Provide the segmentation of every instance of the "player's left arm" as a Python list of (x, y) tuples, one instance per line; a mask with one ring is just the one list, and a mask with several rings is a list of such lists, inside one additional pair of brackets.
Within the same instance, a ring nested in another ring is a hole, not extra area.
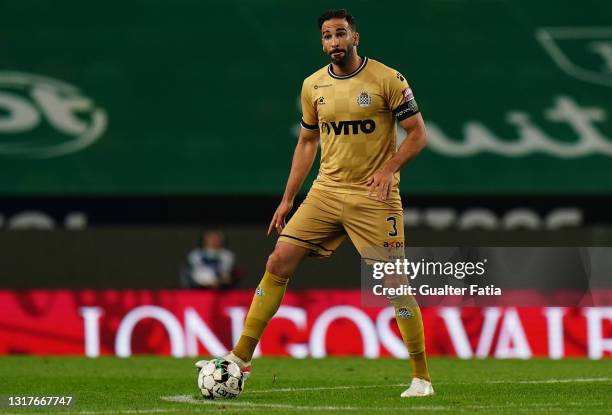
[(382, 201), (388, 199), (394, 183), (394, 174), (419, 154), (426, 144), (427, 136), (424, 122), (412, 91), (406, 79), (397, 71), (394, 75), (385, 77), (382, 82), (384, 98), (393, 115), (400, 123), (406, 132), (406, 138), (391, 158), (377, 171), (370, 177), (367, 183), (370, 187), (370, 195), (376, 195), (378, 200)]
[(378, 200), (382, 201), (388, 198), (394, 183), (394, 174), (416, 157), (426, 145), (427, 139), (426, 129), (424, 121), (420, 113), (417, 113), (399, 122), (401, 126), (406, 132), (406, 137), (392, 158), (387, 161), (382, 167), (371, 176), (367, 183), (370, 187), (370, 195), (376, 195)]

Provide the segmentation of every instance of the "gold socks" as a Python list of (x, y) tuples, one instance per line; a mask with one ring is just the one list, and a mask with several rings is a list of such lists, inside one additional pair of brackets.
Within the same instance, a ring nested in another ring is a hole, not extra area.
[(246, 318), (245, 325), (241, 336), (233, 351), (234, 354), (246, 362), (250, 361), (260, 338), (265, 328), (279, 308), (289, 279), (278, 276), (266, 271), (256, 291)]
[(425, 349), (425, 342), (423, 322), (420, 310), (416, 301), (412, 296), (403, 296), (390, 300), (395, 309), (396, 320), (405, 345), (410, 353), (413, 377), (424, 379), (430, 381), (431, 379), (428, 370)]

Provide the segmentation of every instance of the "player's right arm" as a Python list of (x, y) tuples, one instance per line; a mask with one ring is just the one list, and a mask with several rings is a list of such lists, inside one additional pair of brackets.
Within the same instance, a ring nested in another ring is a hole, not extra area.
[(293, 207), (294, 200), (311, 168), (313, 164), (317, 152), (320, 134), (319, 135), (318, 116), (315, 101), (316, 97), (311, 94), (313, 87), (307, 78), (303, 83), (301, 91), (301, 105), (302, 113), (301, 128), (296, 147), (294, 153), (290, 172), (283, 197), (270, 223), (268, 230), (268, 236), (272, 233), (274, 228), (280, 236), (285, 224), (285, 219)]
[(310, 171), (314, 162), (317, 152), (319, 140), (319, 130), (309, 129), (302, 127), (300, 133), (294, 153), (290, 172), (282, 200), (274, 214), (266, 234), (270, 235), (275, 228), (279, 235), (285, 226), (285, 221), (287, 216), (293, 207), (295, 197), (301, 188), (306, 177)]

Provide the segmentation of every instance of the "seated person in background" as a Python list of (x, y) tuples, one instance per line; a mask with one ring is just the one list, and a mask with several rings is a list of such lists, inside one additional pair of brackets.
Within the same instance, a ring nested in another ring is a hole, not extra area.
[(201, 238), (200, 246), (190, 251), (187, 256), (186, 261), (181, 272), (181, 282), (183, 288), (211, 288), (218, 289), (230, 287), (234, 282), (234, 273), (235, 257), (234, 253), (224, 247), (225, 238), (223, 233), (218, 230), (205, 231)]

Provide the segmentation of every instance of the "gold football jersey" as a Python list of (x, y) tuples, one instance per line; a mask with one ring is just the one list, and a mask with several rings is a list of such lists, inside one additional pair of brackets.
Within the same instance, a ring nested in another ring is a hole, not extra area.
[[(402, 120), (416, 114), (419, 110), (411, 90), (405, 78), (397, 71), (364, 56), (361, 65), (351, 74), (344, 76), (334, 75), (331, 64), (322, 68), (304, 80), (301, 93), (302, 127), (307, 129), (320, 131), (321, 159), (319, 173), (312, 187), (344, 193), (368, 193), (366, 182), (396, 151), (396, 137), (395, 118)], [(393, 193), (399, 196), (399, 172), (396, 172)]]

